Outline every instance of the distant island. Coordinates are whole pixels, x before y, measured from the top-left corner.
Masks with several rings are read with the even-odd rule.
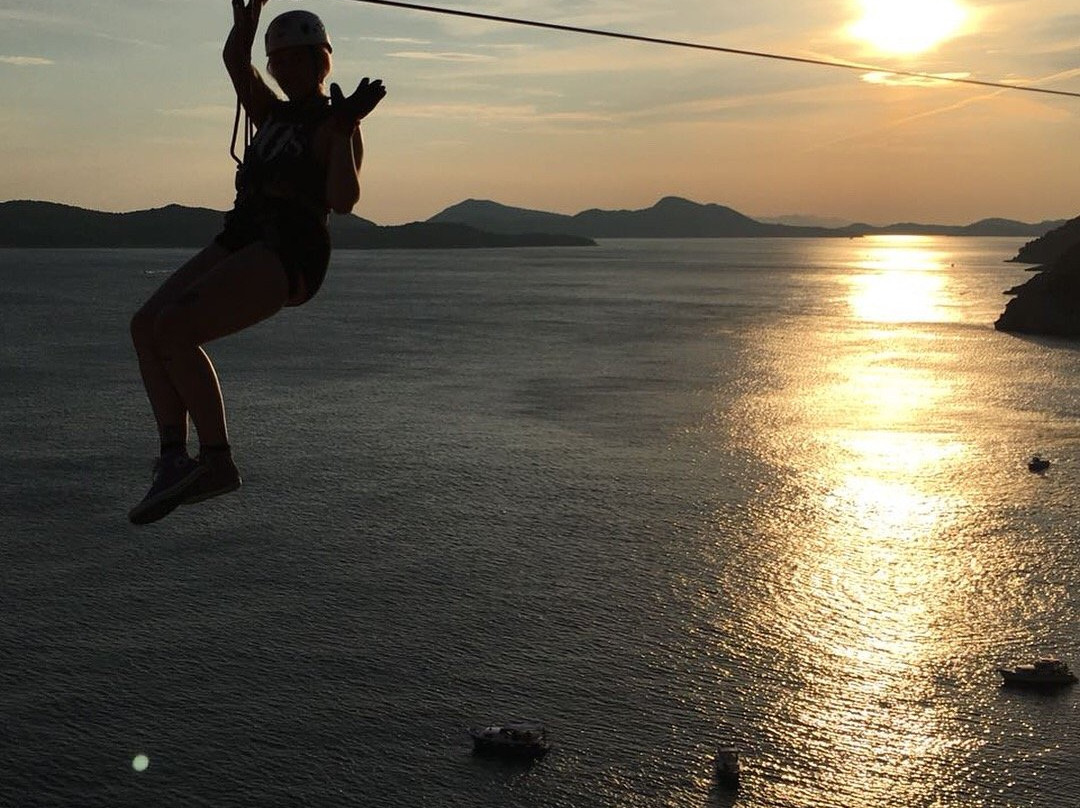
[[[1039,263],[1034,276],[1024,283],[1007,290],[1004,294],[1013,295],[995,325],[996,329],[1007,332],[1062,337],[1073,339],[1080,338],[1080,216],[1023,246],[1013,260],[1026,263]]]
[[[222,228],[223,212],[204,208],[169,205],[161,208],[124,213],[111,213],[40,201],[11,201],[0,203],[0,248],[198,248],[206,245]],[[329,219],[333,244],[340,249],[407,249],[551,246],[595,246],[595,240],[580,236],[554,233],[509,234],[485,232],[466,224],[446,222],[419,222],[398,226],[381,226],[355,215],[333,216]]]
[[[572,234],[594,238],[710,238],[743,237],[855,237],[870,235],[898,234],[960,236],[1040,236],[1063,224],[1064,220],[1045,221],[1033,224],[998,218],[985,219],[966,225],[959,226],[903,222],[880,227],[859,223],[838,227],[803,226],[761,222],[724,205],[699,203],[668,195],[649,208],[637,210],[608,210],[592,209],[569,215],[511,207],[493,201],[470,199],[454,205],[431,217],[428,221],[467,224],[487,231],[506,233],[553,232]]]
[[[521,247],[526,246],[593,246],[596,239],[613,238],[848,237],[884,234],[964,236],[1043,236],[1064,224],[1064,219],[1031,224],[995,217],[960,226],[911,223],[898,223],[881,227],[858,223],[836,228],[761,222],[723,205],[699,203],[669,195],[651,207],[638,210],[588,210],[572,215],[516,208],[485,200],[467,200],[453,205],[425,221],[396,226],[381,226],[357,216],[331,216],[330,225],[334,246],[344,249]],[[207,243],[221,228],[222,211],[176,205],[125,213],[109,213],[42,201],[10,201],[0,203],[0,247],[55,248],[199,247]]]

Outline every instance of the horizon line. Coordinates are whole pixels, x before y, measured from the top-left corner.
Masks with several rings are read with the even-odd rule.
[[[775,224],[792,227],[812,227],[822,229],[842,229],[854,226],[885,228],[900,225],[913,225],[943,227],[964,227],[995,220],[1033,226],[1056,222],[1066,223],[1080,217],[1080,215],[1054,217],[1033,221],[998,215],[983,216],[961,224],[926,221],[909,218],[893,220],[883,224],[875,224],[865,220],[850,220],[846,217],[829,214],[799,213],[775,214],[748,214],[725,203],[713,202],[702,202],[675,194],[665,194],[650,206],[638,208],[613,208],[587,207],[570,214],[536,208],[528,208],[487,199],[468,197],[445,207],[425,219],[413,219],[399,224],[383,225],[365,216],[352,212],[337,216],[350,216],[382,226],[392,227],[411,223],[426,222],[453,207],[470,202],[489,202],[510,209],[571,218],[587,211],[616,212],[636,212],[650,210],[665,199],[676,199],[689,202],[700,207],[715,206],[725,208],[762,224]],[[59,202],[54,200],[22,198],[0,200],[0,205],[15,203],[41,203],[73,208],[84,211],[119,215],[152,211],[172,207],[206,210],[223,214],[229,210],[175,201],[127,210],[112,210],[88,207],[70,202]],[[762,219],[795,218],[799,217],[829,219],[846,222],[842,225],[789,225],[782,222],[769,222]]]

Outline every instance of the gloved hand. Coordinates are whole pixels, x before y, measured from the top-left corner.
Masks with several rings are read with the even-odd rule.
[[[380,79],[372,80],[366,77],[361,81],[352,95],[345,97],[341,89],[337,83],[332,83],[330,88],[331,108],[335,123],[341,131],[349,133],[354,130],[358,122],[369,114],[378,104],[386,94],[386,90]]]

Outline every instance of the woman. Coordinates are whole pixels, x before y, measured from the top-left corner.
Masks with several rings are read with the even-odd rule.
[[[263,0],[232,0],[234,23],[223,50],[224,61],[239,101],[256,130],[238,170],[236,201],[215,241],[173,273],[133,317],[131,331],[142,377],[158,425],[161,447],[150,492],[128,513],[131,523],[145,524],[162,518],[181,504],[199,501],[238,489],[242,481],[231,455],[222,398],[215,370],[201,345],[256,324],[287,306],[302,305],[318,291],[328,266],[330,247],[326,225],[329,210],[347,214],[359,200],[359,174],[363,151],[360,122],[386,94],[381,81],[364,78],[351,96],[345,98],[335,83],[327,96],[323,88],[331,67],[331,45],[319,17],[307,11],[289,11],[272,20],[265,37],[269,72],[288,99],[283,102],[268,88],[250,58]],[[187,453],[187,426],[189,414],[199,436],[200,452],[194,460]]]

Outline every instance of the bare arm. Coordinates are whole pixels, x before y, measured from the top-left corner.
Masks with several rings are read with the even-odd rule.
[[[327,173],[327,202],[334,212],[342,214],[349,213],[359,200],[360,194],[359,176],[363,157],[363,141],[359,123],[351,133],[342,132],[331,126],[329,137],[329,149]]]
[[[376,107],[386,92],[380,80],[371,81],[365,77],[351,97],[345,98],[337,84],[331,85],[331,109],[333,113],[327,124],[329,140],[327,166],[327,201],[332,210],[338,213],[349,213],[360,198],[359,175],[363,157],[363,143],[360,121]]]
[[[238,97],[251,120],[258,126],[265,120],[275,97],[251,62],[251,52],[262,7],[268,0],[248,0],[246,7],[243,0],[232,0],[233,16],[233,26],[224,45],[223,58],[226,68]]]

